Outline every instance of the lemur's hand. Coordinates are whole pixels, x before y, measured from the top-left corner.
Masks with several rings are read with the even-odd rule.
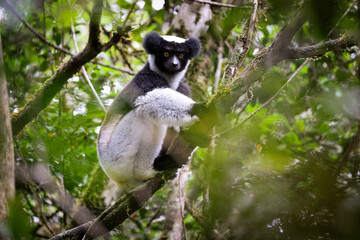
[[[187,130],[183,132],[183,136],[187,141],[194,145],[202,147],[207,147],[211,141],[210,131],[215,125],[219,123],[219,118],[218,113],[214,105],[207,106],[206,103],[196,103],[193,107],[191,111],[191,115],[197,116],[200,120],[193,125]]]

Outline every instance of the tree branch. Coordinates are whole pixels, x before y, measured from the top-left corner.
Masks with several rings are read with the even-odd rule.
[[[4,4],[4,6],[14,14],[31,32],[39,39],[46,44],[54,48],[59,51],[74,57],[74,54],[70,52],[70,51],[55,44],[46,39],[43,35],[38,32],[24,19],[8,1],[9,0],[3,0]],[[116,67],[93,60],[91,60],[92,63],[109,68],[126,73],[130,75],[134,75],[134,72],[128,69]],[[112,46],[115,39],[113,39],[107,44],[107,48],[103,50],[105,51]],[[119,38],[116,43],[120,40]]]
[[[82,66],[93,59],[103,50],[103,46],[100,42],[99,38],[100,30],[100,21],[102,10],[102,0],[95,1],[91,16],[89,31],[90,32],[88,42],[85,48],[73,57],[56,71],[54,75],[44,83],[42,87],[36,92],[32,100],[29,101],[18,113],[12,114],[11,118],[13,135],[16,135],[23,127],[37,116],[51,101],[67,82],[67,80],[80,70]],[[114,43],[118,36],[114,38],[115,40],[109,40]]]
[[[237,8],[238,6],[236,5],[223,3],[217,2],[206,0],[193,0],[200,3],[201,3],[213,5],[213,6],[224,7]]]
[[[344,36],[337,39],[326,41],[328,42],[324,42],[311,46],[301,47],[297,48],[289,47],[286,52],[285,58],[288,59],[294,59],[307,58],[320,56],[326,53],[326,52],[333,51],[342,50],[355,45],[360,44],[360,42],[348,34]]]

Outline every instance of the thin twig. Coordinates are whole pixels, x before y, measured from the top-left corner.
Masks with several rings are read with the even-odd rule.
[[[125,19],[123,23],[123,26],[126,26],[126,24],[129,19],[131,14],[134,10],[135,7],[137,3],[137,0],[135,0],[131,6],[130,10],[129,10]]]
[[[130,69],[132,74],[130,75],[134,75],[133,69],[131,65],[126,58],[126,57],[123,50],[122,50],[117,44],[113,46],[118,50],[120,54],[123,59],[124,64]],[[102,29],[105,34],[110,38],[111,37],[111,33],[110,32],[106,30],[104,26],[102,26]],[[115,62],[114,59],[113,62]]]
[[[208,0],[193,0],[196,2],[203,3],[215,6],[224,7],[237,8],[238,6],[236,5],[223,3],[210,1]]]
[[[117,67],[107,64],[92,60],[91,62],[98,65],[109,68],[115,70],[120,71],[126,73],[130,75],[135,75],[135,72],[131,70],[125,68],[121,68]]]

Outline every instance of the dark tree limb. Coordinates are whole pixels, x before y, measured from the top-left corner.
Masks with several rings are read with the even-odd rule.
[[[342,50],[352,46],[360,44],[359,40],[357,40],[353,37],[348,34],[344,36],[336,39],[335,39],[324,42],[311,46],[301,47],[295,48],[291,47],[287,48],[286,55],[285,54],[286,59],[293,59],[308,58],[320,56],[330,51],[333,51]]]
[[[36,92],[32,100],[31,100],[17,113],[11,116],[13,135],[16,135],[22,128],[36,117],[45,107],[49,105],[51,101],[67,82],[67,80],[80,70],[83,65],[89,62],[97,56],[101,52],[110,48],[110,46],[116,43],[120,40],[121,36],[116,32],[107,44],[102,44],[100,41],[100,22],[103,4],[102,0],[96,0],[91,15],[89,30],[89,37],[88,42],[84,49],[77,54],[72,56],[70,60],[60,67],[57,70],[53,76],[45,82],[43,86]]]

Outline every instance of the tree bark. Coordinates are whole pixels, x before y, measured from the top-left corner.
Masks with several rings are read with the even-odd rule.
[[[1,37],[0,35],[0,222],[4,222],[8,213],[8,201],[15,196],[15,189],[14,156],[12,134],[11,127],[10,114],[8,102],[8,97],[6,77],[4,72],[3,55]]]

